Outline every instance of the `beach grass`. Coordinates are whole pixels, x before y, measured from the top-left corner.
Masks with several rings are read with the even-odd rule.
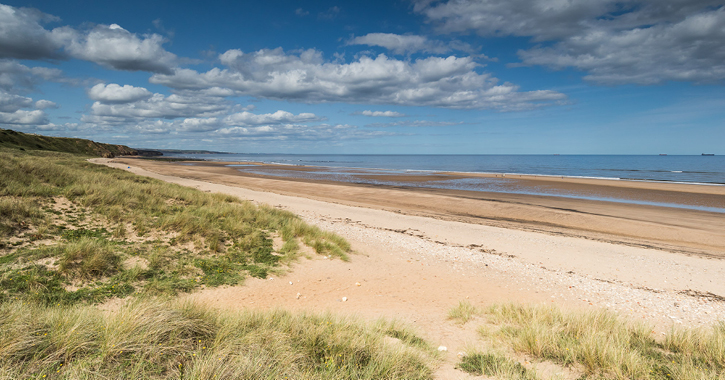
[[[470,301],[464,300],[459,302],[457,306],[450,309],[448,315],[448,319],[457,321],[458,323],[463,324],[467,323],[477,315],[481,314],[481,311],[469,302]]]
[[[399,324],[381,320],[371,323],[324,314],[294,314],[283,311],[249,311],[223,312],[180,301],[165,302],[151,299],[137,299],[128,302],[113,312],[104,312],[90,305],[48,306],[17,301],[0,303],[0,379],[82,379],[400,379],[430,379],[436,358],[435,351],[420,339],[396,339],[394,332],[411,337],[410,331],[401,332]]]
[[[533,380],[537,379],[535,372],[525,367],[520,363],[501,354],[493,353],[472,353],[463,357],[457,368],[469,373],[479,376],[484,375],[498,379],[523,380]]]
[[[581,371],[583,378],[602,379],[725,379],[725,323],[720,323],[710,328],[673,328],[663,337],[658,337],[650,325],[630,322],[612,312],[602,309],[586,312],[565,312],[554,306],[531,306],[511,304],[493,305],[484,311],[484,317],[488,323],[479,328],[480,335],[491,345],[500,350],[506,349],[514,355],[522,355],[542,361],[548,361]],[[471,351],[459,364],[459,368],[469,372],[489,374],[492,368],[502,368],[512,373],[501,378],[519,379],[534,375],[522,372],[506,360],[514,360],[494,353]]]
[[[270,274],[279,273],[300,254],[301,243],[310,246],[318,253],[348,260],[350,245],[338,236],[307,224],[294,214],[265,205],[255,205],[232,196],[207,193],[86,162],[85,157],[61,153],[0,148],[0,301],[26,299],[47,304],[67,304],[79,302],[100,302],[111,297],[122,297],[132,294],[173,295],[203,287],[241,284],[246,276],[265,278]],[[280,246],[274,246],[275,237],[281,240]]]

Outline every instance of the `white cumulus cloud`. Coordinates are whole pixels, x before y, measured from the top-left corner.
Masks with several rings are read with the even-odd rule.
[[[268,124],[299,123],[305,122],[320,121],[325,119],[320,117],[319,117],[312,113],[302,113],[295,115],[289,112],[281,110],[279,110],[273,113],[263,114],[255,114],[246,111],[227,116],[224,120],[227,125],[234,126],[246,126]]]
[[[36,86],[46,81],[64,82],[66,83],[73,82],[63,77],[61,70],[43,67],[29,67],[19,63],[15,60],[7,59],[0,59],[0,90],[17,94],[30,92],[36,88]]]
[[[188,117],[215,117],[227,114],[233,108],[232,104],[219,98],[189,95],[174,94],[167,96],[156,93],[147,99],[123,103],[104,103],[96,100],[91,107],[91,114],[83,116],[82,121],[97,123],[124,123],[131,119],[159,118],[170,119]]]
[[[0,58],[34,59],[53,58],[58,58],[62,56],[57,50],[62,46],[53,35],[40,24],[46,22],[57,21],[57,18],[34,9],[24,8],[17,8],[0,3]]]
[[[89,125],[94,125],[99,128],[120,127],[131,127],[136,132],[151,133],[206,132],[235,127],[241,128],[322,121],[327,119],[311,113],[295,114],[282,110],[271,113],[256,114],[248,111],[254,106],[243,107],[224,99],[228,92],[213,88],[196,91],[183,91],[167,96],[160,94],[153,94],[140,87],[98,84],[89,90],[89,97],[96,100],[91,107],[89,114],[82,116],[81,121]]]
[[[25,108],[30,108],[33,104],[33,100],[28,97],[5,93],[6,92],[0,92],[0,112],[14,112],[20,109]]]
[[[102,103],[111,104],[117,104],[134,102],[150,98],[153,94],[145,88],[128,85],[121,86],[117,84],[112,83],[110,84],[97,84],[88,90],[88,94],[91,99]]]
[[[35,102],[35,108],[40,109],[55,109],[60,107],[54,102],[47,100],[42,99]]]
[[[39,110],[25,111],[27,110],[17,110],[13,112],[0,112],[0,124],[23,125],[39,125],[48,124],[47,115],[43,111]]]
[[[170,73],[177,60],[175,55],[165,50],[162,45],[167,41],[161,35],[155,34],[140,35],[128,31],[116,24],[106,25],[98,25],[88,30],[81,30],[68,26],[57,27],[51,30],[46,29],[42,24],[60,21],[57,17],[46,14],[36,9],[20,8],[0,4],[0,58],[33,59],[60,59],[71,57],[94,62],[105,67],[120,70]]]
[[[356,115],[360,115],[374,117],[404,117],[408,115],[405,115],[405,114],[393,111],[378,111],[364,110],[364,111],[353,113]]]
[[[364,56],[350,63],[328,62],[323,59],[321,52],[311,49],[295,54],[289,54],[279,48],[261,50],[251,53],[245,53],[239,50],[230,50],[220,55],[220,60],[227,68],[214,68],[206,72],[199,72],[189,69],[176,69],[173,74],[155,74],[149,81],[178,89],[197,90],[216,87],[233,89],[237,94],[265,98],[315,103],[324,102],[339,102],[425,106],[468,109],[472,108],[506,110],[528,109],[565,100],[565,94],[547,90],[523,92],[516,85],[509,83],[500,83],[488,73],[478,73],[479,65],[470,57],[430,57],[413,61],[399,60],[382,55],[375,57]]]
[[[10,93],[0,90],[0,125],[45,125],[49,123],[47,116],[41,109],[50,108],[56,104],[46,100],[40,100],[36,102],[31,98]],[[26,110],[26,108],[39,108],[34,110]]]
[[[63,45],[66,52],[76,58],[94,62],[105,67],[119,70],[170,73],[177,59],[175,55],[165,50],[162,46],[165,40],[161,35],[153,34],[139,36],[124,29],[117,24],[110,25],[99,25],[88,31],[78,31],[70,27],[54,28],[53,33]]]

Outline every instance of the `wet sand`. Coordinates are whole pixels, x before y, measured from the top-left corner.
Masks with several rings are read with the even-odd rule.
[[[570,236],[640,247],[650,247],[684,254],[718,258],[725,258],[725,214],[713,212],[667,207],[539,195],[426,188],[411,186],[387,186],[297,178],[288,178],[250,173],[223,162],[169,162],[124,158],[115,161],[144,168],[157,173],[343,204],[392,211],[403,214],[430,217],[446,220],[541,232],[556,235]],[[436,173],[429,175],[383,175],[385,179],[401,183],[477,177],[498,178],[503,187],[541,189],[558,193],[593,197],[627,199],[642,202],[659,202],[710,207],[725,208],[725,186],[716,186],[668,183],[509,175],[456,173]],[[330,169],[313,167],[258,165],[255,171],[325,171]],[[367,177],[372,176],[361,170],[359,175]]]

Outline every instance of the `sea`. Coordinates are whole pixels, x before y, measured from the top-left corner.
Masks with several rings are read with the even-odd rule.
[[[522,174],[530,175],[640,181],[651,181],[696,184],[711,186],[725,186],[725,156],[719,155],[516,155],[344,155],[322,154],[166,154],[164,156],[230,162],[256,162],[283,165],[323,167],[328,170],[311,172],[279,169],[260,171],[253,166],[237,165],[239,170],[266,175],[386,185],[398,185],[481,191],[487,191],[558,196],[697,209],[706,211],[725,212],[725,208],[603,198],[578,194],[553,193],[549,189],[514,188],[502,185],[499,180],[484,178],[468,178],[463,180],[435,181],[403,184],[381,179],[381,175],[422,174],[442,171],[468,173]],[[365,179],[364,174],[374,174],[375,179]]]
[[[168,157],[183,157],[216,161],[257,162],[290,165],[316,166],[338,168],[377,169],[397,171],[450,171],[454,172],[523,174],[557,176],[681,182],[709,184],[725,184],[725,156],[679,155],[654,156],[650,155],[314,155],[292,154],[175,154]]]

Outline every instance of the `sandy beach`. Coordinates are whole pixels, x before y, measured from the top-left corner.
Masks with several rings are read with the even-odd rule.
[[[448,310],[464,299],[480,307],[498,302],[552,303],[568,309],[609,308],[635,319],[652,323],[660,333],[672,325],[701,326],[725,319],[725,217],[720,213],[682,209],[545,196],[361,185],[247,175],[218,163],[197,163],[193,165],[126,158],[92,160],[117,168],[206,191],[225,193],[292,211],[311,223],[339,234],[351,242],[354,252],[349,263],[317,256],[297,262],[287,274],[264,280],[248,279],[244,286],[204,290],[188,297],[222,308],[276,308],[335,312],[373,319],[380,317],[398,318],[414,325],[431,343],[448,347],[446,362],[439,370],[438,378],[468,378],[453,368],[457,353],[477,343],[474,323],[461,326],[446,319]],[[675,199],[679,202],[721,207],[725,194],[724,187],[578,179],[521,177],[514,180],[582,192],[613,193],[642,200]]]
[[[674,252],[711,257],[722,257],[725,253],[725,219],[722,213],[634,204],[534,195],[439,189],[401,186],[381,186],[305,179],[264,176],[241,171],[225,162],[198,162],[188,163],[125,159],[117,161],[167,175],[323,201],[459,222],[539,232],[555,235],[578,237],[640,247],[650,247]],[[501,183],[507,188],[546,188],[559,193],[626,199],[643,202],[664,202],[711,207],[725,208],[725,186],[702,186],[685,184],[526,176],[509,176]],[[428,176],[385,176],[400,183],[437,180],[463,177],[461,173],[438,173]],[[326,170],[322,168],[294,166],[283,166],[283,171],[305,171]],[[465,174],[465,176],[496,176],[483,174]],[[263,169],[274,165],[259,165]]]

